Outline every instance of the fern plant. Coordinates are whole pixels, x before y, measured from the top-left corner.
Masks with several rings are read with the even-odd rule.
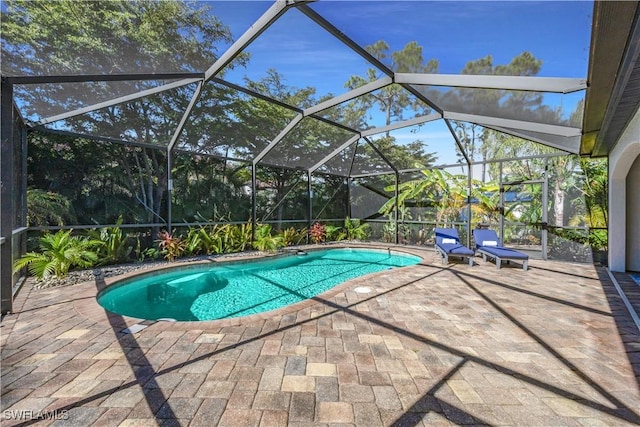
[[[49,233],[40,238],[39,252],[28,252],[14,263],[14,273],[26,267],[30,273],[40,279],[51,277],[62,278],[68,275],[69,270],[74,267],[87,268],[92,266],[98,261],[98,255],[96,249],[103,245],[101,241],[79,236],[71,236],[72,230],[61,230],[54,234]]]

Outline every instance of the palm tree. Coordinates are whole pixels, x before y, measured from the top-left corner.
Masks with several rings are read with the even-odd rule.
[[[49,233],[40,238],[40,248],[41,252],[29,252],[24,255],[14,263],[14,271],[18,271],[25,267],[28,267],[29,272],[40,279],[54,276],[59,279],[65,277],[68,273],[69,269],[73,267],[79,267],[86,268],[92,266],[98,259],[98,254],[92,249],[104,243],[103,242],[77,236],[71,236],[72,230],[61,230],[54,234]]]

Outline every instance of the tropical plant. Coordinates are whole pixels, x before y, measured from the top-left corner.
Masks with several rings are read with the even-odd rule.
[[[203,240],[203,235],[202,230],[205,228],[201,226],[197,228],[190,227],[184,240],[185,246],[185,254],[191,256],[200,254],[202,252],[204,243]]]
[[[370,228],[369,224],[365,223],[361,223],[360,219],[354,219],[346,217],[344,221],[344,225],[345,235],[347,240],[363,240],[367,239],[370,233]]]
[[[164,255],[167,260],[172,261],[181,256],[185,253],[186,245],[180,236],[175,236],[165,230],[161,230],[158,234],[158,239],[157,241],[161,251]]]
[[[331,225],[325,225],[325,230],[326,238],[325,236],[326,241],[340,241],[346,239],[346,234],[343,228],[339,226]]]
[[[223,251],[223,245],[220,231],[218,225],[213,226],[209,227],[204,226],[198,229],[198,235],[199,244],[201,252],[208,255],[211,254],[221,254]],[[197,239],[194,236],[193,239]]]
[[[133,250],[133,246],[128,238],[123,232],[120,227],[123,221],[122,215],[117,219],[116,226],[106,228],[99,230],[89,230],[89,236],[92,240],[101,241],[103,244],[98,247],[99,264],[109,264],[127,261]]]
[[[396,204],[400,210],[409,203],[416,206],[426,207],[430,206],[436,208],[436,224],[445,224],[454,222],[459,220],[464,210],[467,206],[468,182],[468,175],[454,174],[442,169],[430,169],[421,171],[423,177],[400,183],[398,196],[390,198],[378,211],[385,215],[395,212]],[[480,182],[476,180],[472,180],[471,192],[470,197],[476,201],[472,206],[475,218],[481,218],[490,216],[495,212],[498,190],[497,186]],[[391,187],[384,190],[392,191]]]
[[[16,272],[27,266],[30,273],[40,279],[47,278],[53,276],[59,279],[65,277],[71,268],[76,267],[87,268],[95,264],[98,259],[98,255],[95,249],[103,244],[102,242],[79,236],[71,236],[72,230],[61,230],[54,234],[48,233],[40,238],[39,252],[28,252],[16,261],[13,267]]]
[[[223,241],[223,247],[224,253],[229,253],[242,252],[251,247],[252,239],[252,226],[250,222],[239,224],[225,224],[221,229]]]
[[[293,226],[289,228],[285,229],[281,232],[282,242],[284,246],[288,246],[299,245],[302,241],[307,236],[308,232],[306,228],[300,230],[296,230]]]
[[[325,225],[318,222],[315,222],[309,230],[309,236],[313,243],[323,243],[326,239],[326,229]]]
[[[271,225],[267,224],[260,225],[256,225],[255,238],[253,242],[253,246],[256,250],[272,252],[283,246],[284,246],[282,237],[278,235],[273,237],[272,233],[272,229]]]

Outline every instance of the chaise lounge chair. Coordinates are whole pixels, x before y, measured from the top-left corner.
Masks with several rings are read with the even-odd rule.
[[[468,262],[470,266],[473,266],[473,258],[475,254],[474,251],[461,244],[460,241],[457,229],[453,228],[435,228],[435,249],[437,253],[441,255],[443,264],[447,264],[449,261],[449,256],[455,256],[463,258],[468,258]]]
[[[506,260],[507,264],[511,260],[517,260],[522,262],[525,272],[528,268],[528,255],[513,249],[507,248],[502,246],[498,237],[494,230],[484,229],[474,229],[473,234],[474,240],[477,252],[482,253],[483,261],[487,262],[487,257],[494,258],[496,263],[496,267],[500,269],[502,260]]]

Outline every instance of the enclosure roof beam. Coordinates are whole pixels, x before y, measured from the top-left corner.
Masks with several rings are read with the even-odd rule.
[[[316,105],[303,111],[305,116],[311,115],[323,110],[327,109],[365,94],[389,85],[393,83],[392,77],[384,77],[373,82],[364,85],[339,96],[333,98]]]
[[[253,164],[255,165],[267,155],[287,134],[302,120],[303,116],[302,114],[298,114],[266,147],[253,159]]]
[[[419,172],[427,170],[443,169],[447,168],[460,167],[465,167],[468,165],[461,164],[457,163],[459,164],[436,164],[434,165],[417,168],[413,168],[403,169],[399,170],[399,173],[406,173]],[[481,163],[483,162],[479,162],[477,163]],[[471,163],[471,165],[473,164],[475,163]]]
[[[396,174],[398,170],[395,166],[379,149],[376,145],[365,136],[363,136],[363,138],[379,156]]]
[[[401,83],[421,85],[487,89],[515,90],[557,93],[569,93],[587,89],[587,80],[583,78],[564,78],[542,77],[516,76],[482,75],[470,75],[428,74],[406,73],[395,73],[395,83]]]
[[[191,72],[187,73],[181,72],[175,73],[147,73],[99,74],[65,75],[24,76],[2,76],[2,81],[12,84],[22,84],[26,85],[31,84],[66,83],[75,83],[105,81],[131,81],[154,80],[199,79],[203,79],[205,74],[201,72]]]
[[[153,149],[165,151],[167,147],[160,145],[129,141],[113,138],[85,134],[61,130],[50,129],[45,127],[40,127],[36,129],[39,133],[40,132],[86,139],[92,140],[101,143],[109,143],[128,146]],[[214,158],[221,160],[227,160],[240,163],[250,164],[252,161],[245,159],[235,158],[213,154],[201,151],[174,148],[174,152],[193,154]]]
[[[203,80],[201,79],[183,79],[168,84],[159,86],[113,99],[64,113],[42,119],[37,122],[32,124],[34,126],[39,126],[73,117],[126,102],[169,90],[191,84]]]
[[[349,139],[344,143],[338,147],[314,165],[309,168],[308,172],[311,173],[315,172],[319,168],[334,157],[347,148],[355,142],[362,136],[359,135],[355,135]]]
[[[354,51],[389,77],[393,77],[394,72],[367,51],[367,50],[351,39],[327,20],[312,9],[306,5],[299,5],[298,9],[323,28]]]
[[[166,150],[166,146],[162,145],[156,145],[148,143],[129,141],[115,138],[100,136],[86,134],[75,132],[54,129],[50,129],[45,127],[40,127],[34,130],[40,132],[73,137],[78,138],[82,138],[100,142],[104,142],[135,147],[155,149],[160,150]]]
[[[422,116],[407,120],[391,124],[387,126],[374,128],[366,130],[361,132],[361,135],[364,137],[395,130],[416,125],[437,120],[443,117],[439,114],[435,113],[430,115]]]
[[[475,123],[479,125],[494,126],[516,129],[520,130],[537,132],[566,137],[581,136],[581,129],[565,126],[545,124],[540,123],[484,116],[469,114],[450,112],[445,112],[443,118],[448,119]]]
[[[228,48],[225,52],[205,73],[204,81],[207,81],[213,77],[236,57],[257,37],[282,15],[286,9],[290,4],[286,1],[276,1],[245,33]],[[168,151],[170,152],[176,143],[196,103],[199,99],[204,85],[202,81],[194,94],[179,123],[168,145]]]
[[[168,152],[171,152],[177,142],[179,137],[183,130],[187,120],[191,113],[196,103],[200,97],[200,95],[204,86],[204,82],[200,81],[186,109],[182,116],[180,121],[177,126],[170,140],[167,148]]]
[[[304,111],[302,109],[288,104],[260,93],[236,84],[217,77],[210,78],[211,81],[249,95],[282,107],[289,110],[294,111],[298,113],[302,113]]]
[[[496,126],[487,126],[487,127],[503,133],[535,142],[573,154],[579,154],[580,146],[580,137],[571,137],[567,138],[567,145],[548,140],[530,135],[524,132],[518,132],[518,130],[504,128]]]
[[[376,176],[389,175],[394,174],[397,172],[395,171],[379,171],[381,172],[377,172],[361,174],[350,175],[349,179],[350,178],[355,179],[360,178],[364,178]]]
[[[231,62],[254,40],[280,17],[293,3],[279,0],[273,3],[265,13],[226,50],[204,74],[205,80],[208,81]]]
[[[469,166],[471,162],[462,144],[450,123],[450,121],[446,119],[444,120],[447,126],[455,141],[458,148],[464,157]]]

